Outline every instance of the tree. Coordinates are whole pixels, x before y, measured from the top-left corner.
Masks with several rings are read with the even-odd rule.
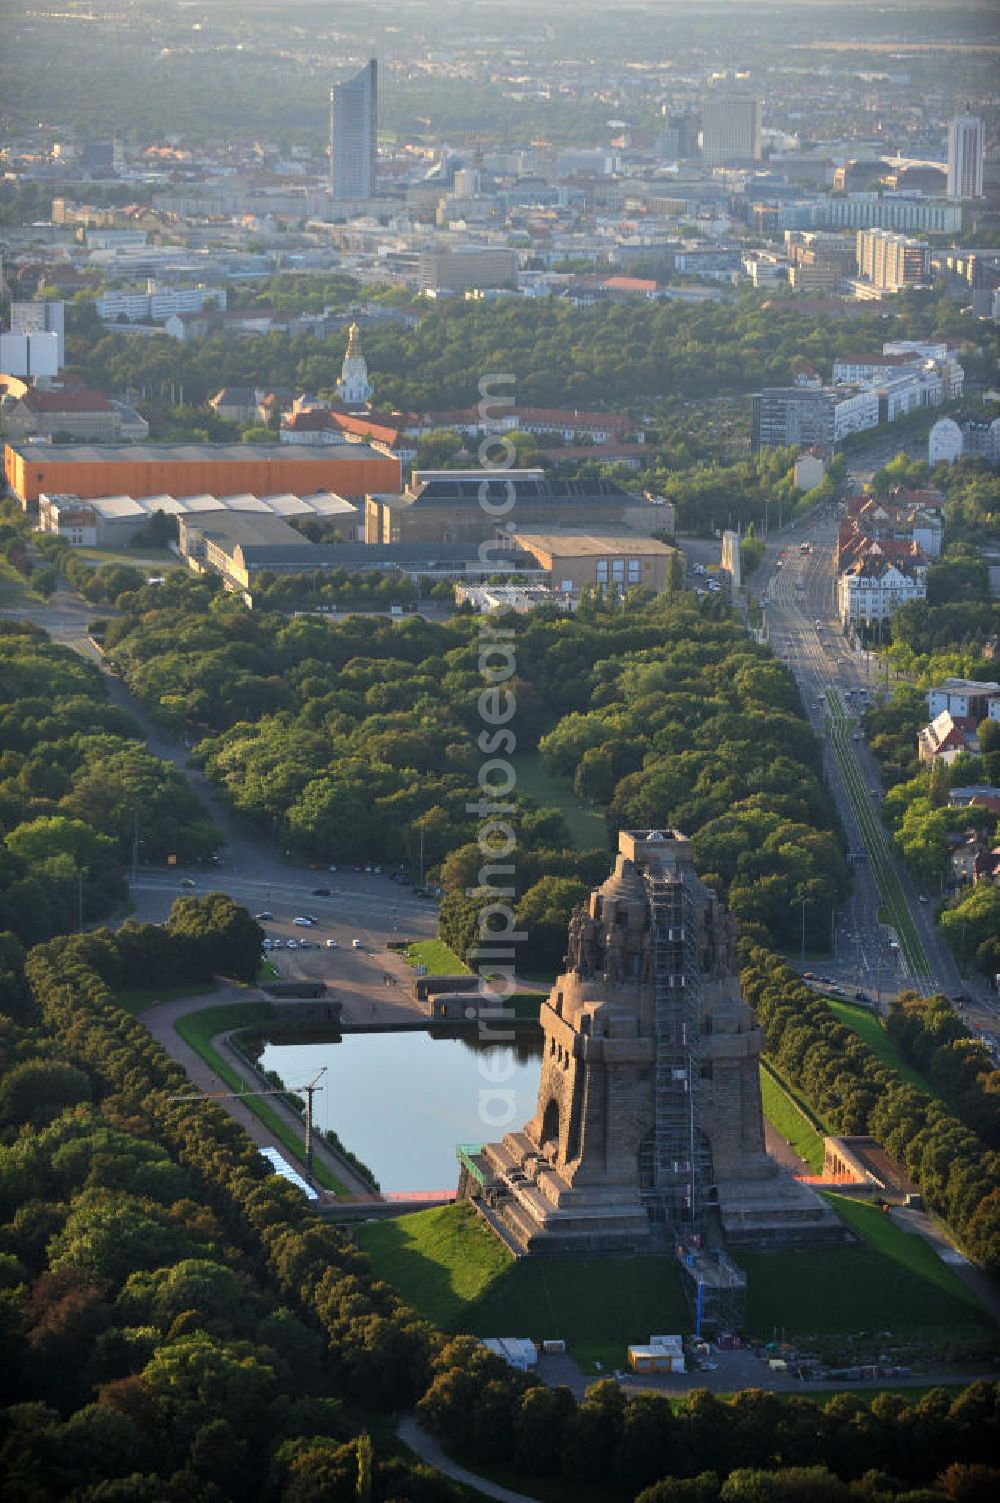
[[[174,902],[166,928],[171,937],[181,942],[188,972],[193,978],[201,979],[216,974],[228,975],[238,980],[256,980],[265,933],[245,909],[226,894],[214,892],[203,897],[183,896]]]
[[[38,1058],[22,1061],[8,1069],[0,1080],[0,1122],[19,1127],[28,1124],[38,1128],[69,1107],[90,1099],[90,1083],[86,1075],[74,1066],[64,1061]]]
[[[587,889],[584,883],[571,879],[546,876],[529,889],[518,902],[516,910],[517,928],[529,936],[520,957],[521,964],[528,964],[545,970],[559,968],[565,951],[569,920],[572,912],[587,897]]]

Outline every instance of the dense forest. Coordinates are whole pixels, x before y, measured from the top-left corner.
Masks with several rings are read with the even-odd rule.
[[[724,392],[746,393],[768,384],[783,384],[807,364],[829,375],[832,359],[843,349],[844,329],[836,320],[800,311],[792,298],[766,305],[747,293],[734,304],[662,302],[602,303],[581,309],[562,299],[445,302],[429,311],[412,330],[393,325],[365,329],[364,348],[378,405],[425,412],[476,404],[480,377],[494,372],[514,375],[518,405],[604,407],[614,394],[614,405],[644,417],[661,397],[703,400]],[[224,385],[286,386],[314,392],[332,388],[339,374],[345,337],[320,342],[310,335],[275,334],[235,341],[215,335],[182,344],[170,339],[137,340],[101,330],[91,306],[76,303],[67,338],[67,362],[102,389],[158,389],[161,383],[182,383],[188,401],[202,401]],[[912,333],[914,319],[885,319],[875,313],[855,321],[850,344],[860,352],[878,353],[899,322],[898,338]]]
[[[824,1404],[749,1390],[728,1400],[696,1389],[680,1404],[599,1382],[582,1401],[511,1369],[468,1336],[449,1340],[400,1302],[341,1232],[315,1219],[295,1189],[270,1174],[243,1134],[215,1105],[183,1103],[186,1078],[138,1023],[114,1004],[114,990],[134,973],[157,963],[166,942],[179,944],[198,976],[232,960],[233,943],[249,958],[260,937],[207,902],[191,899],[173,942],[154,926],[51,941],[0,973],[0,1382],[6,1406],[0,1424],[0,1464],[11,1503],[227,1503],[238,1498],[263,1503],[449,1503],[455,1488],[387,1443],[390,1413],[417,1403],[422,1422],[456,1454],[480,1467],[511,1464],[528,1477],[555,1477],[621,1500],[796,1503],[927,1503],[933,1478],[948,1496],[974,1503],[993,1497],[1000,1393],[989,1383],[974,1383],[955,1398],[937,1388],[920,1398],[836,1396]],[[777,962],[757,957],[759,974]]]
[[[147,752],[139,728],[130,716],[110,703],[100,671],[69,650],[52,644],[41,630],[0,621],[0,909],[0,929],[10,930],[29,945],[104,915],[126,898],[124,875],[137,839],[140,860],[162,863],[170,852],[188,861],[209,856],[217,845],[217,833],[180,772]]]
[[[126,613],[109,625],[105,644],[119,672],[154,713],[197,739],[197,757],[237,811],[278,835],[283,845],[313,860],[389,860],[440,868],[450,892],[441,915],[445,934],[466,948],[465,854],[477,831],[467,806],[478,764],[474,738],[479,727],[478,621],[462,614],[441,625],[413,616],[399,623],[250,614],[230,596],[212,594],[204,582],[180,580],[119,598]],[[581,800],[607,811],[610,837],[622,825],[674,824],[695,836],[697,861],[752,932],[795,941],[803,903],[811,942],[824,939],[830,906],[843,900],[849,885],[816,748],[790,674],[713,603],[698,609],[692,597],[619,601],[592,599],[572,618],[545,610],[516,621],[515,732],[518,756],[539,750],[555,777],[574,781]],[[567,914],[600,863],[572,850],[562,815],[518,797],[520,911],[533,915],[532,959],[544,967],[558,960]]]

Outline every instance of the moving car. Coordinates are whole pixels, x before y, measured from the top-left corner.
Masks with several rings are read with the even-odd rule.
[[[309,916],[300,916],[293,917],[293,925],[301,927],[312,927],[316,925],[316,920]]]
[[[274,917],[273,913],[266,911],[261,911],[255,915],[255,919],[260,922],[272,921]]]
[[[331,896],[331,890],[327,887],[319,887],[312,890],[312,895],[316,896],[327,897]]]

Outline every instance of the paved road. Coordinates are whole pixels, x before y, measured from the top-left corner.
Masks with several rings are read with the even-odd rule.
[[[856,722],[864,706],[886,687],[878,678],[883,666],[877,658],[853,650],[842,636],[835,608],[833,555],[839,518],[829,512],[772,534],[761,569],[752,581],[763,601],[770,645],[794,672],[813,728],[824,740],[825,772],[852,850],[865,858],[856,866],[853,898],[831,921],[834,960],[822,964],[850,990],[856,988],[885,997],[906,986],[924,993],[970,994],[976,1004],[963,1012],[968,1022],[995,1026],[1000,1007],[984,981],[960,977],[947,945],[932,920],[934,894],[915,884],[876,815],[884,791],[878,766],[864,744]],[[800,551],[803,542],[811,546],[808,555]]]

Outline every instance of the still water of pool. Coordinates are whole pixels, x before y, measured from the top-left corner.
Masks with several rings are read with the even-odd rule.
[[[516,1043],[482,1045],[474,1035],[436,1030],[436,1038],[425,1032],[346,1034],[340,1042],[267,1043],[261,1061],[262,1068],[276,1071],[291,1089],[309,1081],[326,1065],[322,1093],[315,1097],[315,1118],[318,1129],[334,1128],[344,1144],[369,1166],[384,1191],[439,1190],[457,1185],[456,1144],[500,1139],[507,1130],[518,1129],[534,1114],[539,1077],[540,1033],[536,1028],[518,1028]]]

